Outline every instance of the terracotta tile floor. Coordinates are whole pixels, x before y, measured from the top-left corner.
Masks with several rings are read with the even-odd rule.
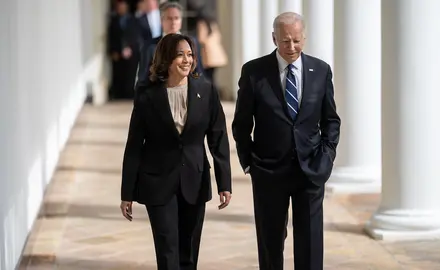
[[[155,269],[155,258],[151,232],[144,208],[136,204],[134,210],[134,221],[130,223],[122,218],[119,211],[119,195],[121,162],[131,107],[131,103],[111,103],[102,107],[85,106],[82,111],[72,132],[70,139],[63,152],[53,180],[47,191],[40,215],[34,226],[23,255],[19,270],[56,269],[73,269],[78,270],[97,269],[114,270]],[[373,241],[363,233],[362,226],[377,206],[380,198],[373,194],[360,195],[327,196],[325,203],[325,269],[348,270],[376,269],[381,270],[404,269],[440,269],[440,241],[434,241],[391,243]],[[234,182],[234,192],[232,204],[227,210],[221,211],[216,210],[217,201],[213,200],[208,205],[201,250],[199,269],[204,270],[230,269],[235,270],[258,269],[250,183],[248,177],[242,175],[235,153],[234,144],[231,137],[231,142]],[[285,259],[286,269],[293,269],[292,247],[294,242],[290,233],[286,246]],[[225,103],[224,107],[229,123],[233,114],[233,104]]]

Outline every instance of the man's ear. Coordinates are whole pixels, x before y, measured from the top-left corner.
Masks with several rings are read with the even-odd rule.
[[[276,33],[272,32],[272,39],[275,46],[277,47],[277,43],[276,39],[275,34]]]

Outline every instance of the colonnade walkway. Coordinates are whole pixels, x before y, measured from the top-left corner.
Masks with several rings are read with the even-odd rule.
[[[139,205],[135,205],[133,222],[128,222],[121,216],[119,208],[120,198],[120,171],[131,108],[131,102],[109,103],[101,107],[84,106],[71,133],[70,139],[61,155],[56,173],[46,192],[43,205],[27,243],[19,269],[35,270],[39,269],[104,270],[128,270],[155,269],[155,256],[151,232],[145,209]],[[346,270],[376,269],[381,270],[404,269],[440,269],[440,240],[409,242],[381,242],[370,239],[363,231],[363,225],[377,207],[380,199],[380,194],[341,195],[327,194],[325,201],[325,269]],[[235,143],[230,135],[233,178],[233,199],[228,209],[217,211],[218,197],[214,198],[208,205],[202,241],[199,270],[217,270],[226,269],[237,270],[258,269],[250,178],[242,174],[235,151]],[[293,269],[293,242],[291,226],[285,252],[286,269]],[[234,103],[223,103],[227,115],[229,132],[234,109]]]

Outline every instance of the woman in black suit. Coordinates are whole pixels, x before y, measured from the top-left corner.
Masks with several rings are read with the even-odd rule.
[[[229,145],[224,112],[217,93],[209,82],[199,78],[194,72],[197,62],[194,52],[194,45],[189,37],[178,34],[168,34],[158,43],[150,72],[152,83],[145,86],[139,86],[132,113],[123,162],[121,197],[121,211],[128,220],[132,220],[132,201],[146,205],[151,224],[156,252],[158,270],[197,269],[197,260],[203,221],[205,213],[205,203],[211,199],[210,168],[204,145],[205,135],[213,159],[215,175],[220,201],[219,209],[226,208],[231,198],[231,177]]]

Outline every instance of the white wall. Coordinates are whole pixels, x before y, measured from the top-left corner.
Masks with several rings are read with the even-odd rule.
[[[102,55],[100,51],[88,52],[89,59],[84,59],[83,48],[91,48],[85,44],[81,21],[85,10],[92,6],[85,0],[47,0],[43,1],[27,0],[0,0],[0,161],[0,270],[14,269],[19,259],[27,237],[41,204],[45,188],[49,182],[56,166],[59,154],[65,143],[76,117],[84,102],[86,91],[85,86],[87,81],[96,81],[100,73]],[[94,35],[93,31],[87,35]]]

